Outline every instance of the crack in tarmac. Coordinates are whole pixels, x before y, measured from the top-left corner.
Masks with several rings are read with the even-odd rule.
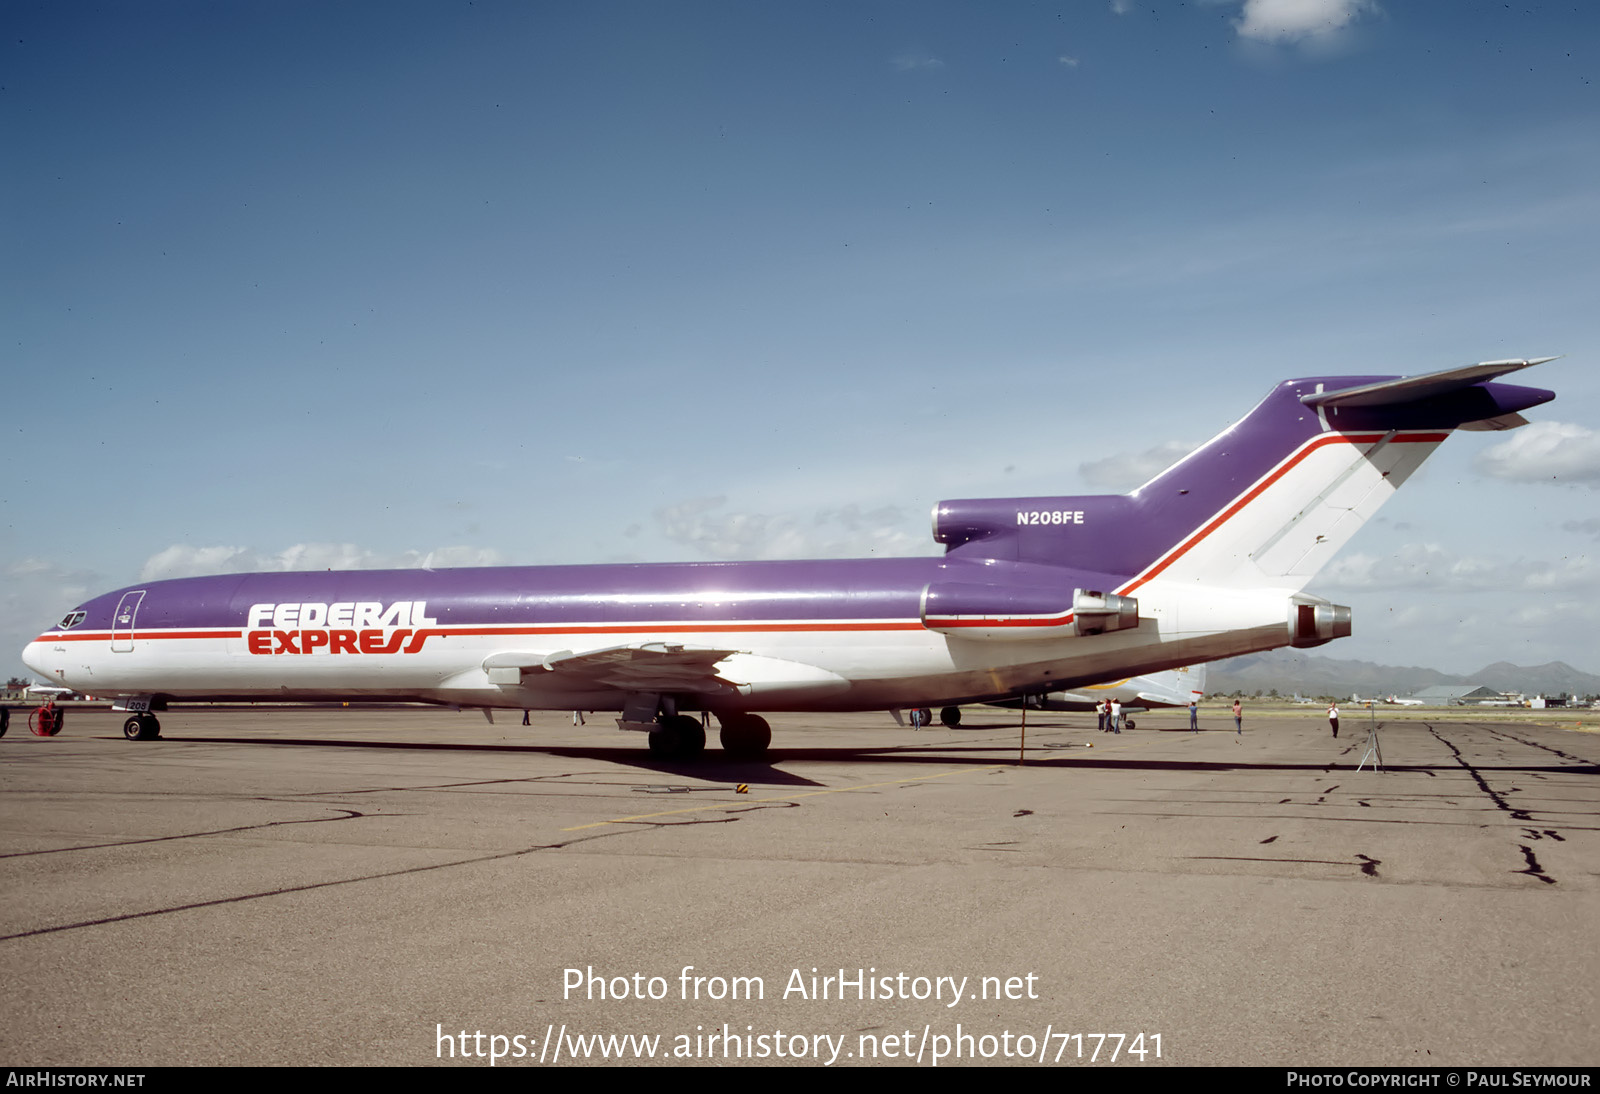
[[[1484,794],[1501,810],[1507,813],[1514,819],[1528,821],[1534,820],[1529,810],[1515,808],[1502,795],[1491,788],[1474,765],[1467,760],[1457,746],[1446,738],[1431,724],[1424,724],[1433,736],[1450,749],[1458,764],[1470,774]],[[1517,844],[1527,865],[1524,869],[1512,872],[1527,874],[1547,884],[1557,884],[1557,880],[1545,871],[1530,847],[1525,844]],[[1490,734],[1499,738],[1515,740],[1525,745],[1532,744],[1512,735],[1489,729]],[[1590,763],[1545,746],[1534,745],[1581,763]],[[1559,839],[1554,830],[1546,829],[1546,833]],[[1512,788],[1511,793],[1520,792],[1520,788]]]

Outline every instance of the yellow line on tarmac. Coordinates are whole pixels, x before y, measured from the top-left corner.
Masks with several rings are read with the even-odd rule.
[[[795,800],[813,796],[870,789],[942,778],[964,773],[1005,770],[1013,765],[1006,764],[968,768],[931,775],[902,778],[878,783],[827,789],[741,801],[727,801],[701,806],[622,817],[561,829],[564,833],[613,824],[621,824],[675,815],[741,806],[742,805]]]

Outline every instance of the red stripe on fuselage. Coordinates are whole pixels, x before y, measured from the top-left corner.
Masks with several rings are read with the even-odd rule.
[[[554,624],[535,626],[472,626],[432,628],[415,633],[424,637],[565,634],[649,634],[663,632],[724,633],[728,632],[883,631],[923,630],[922,623],[915,621],[900,622],[850,622],[784,623],[738,622],[695,624],[653,624],[643,623],[608,625],[576,624]],[[243,630],[213,631],[184,630],[180,631],[151,631],[117,635],[118,639],[145,641],[172,639],[236,639],[244,636]],[[88,632],[79,634],[46,634],[35,638],[36,642],[112,640],[111,632]]]
[[[972,619],[930,616],[927,621],[930,626],[936,624],[941,629],[964,627],[981,627],[985,628],[1008,627],[1057,627],[1064,626],[1074,618],[1073,613],[1069,612],[1064,615],[1037,617],[995,619],[977,618]]]
[[[47,633],[36,638],[34,642],[85,641],[111,641],[114,637],[119,640],[149,640],[159,638],[198,639],[239,638],[244,633],[240,630],[182,630],[176,631],[142,632],[120,632]]]

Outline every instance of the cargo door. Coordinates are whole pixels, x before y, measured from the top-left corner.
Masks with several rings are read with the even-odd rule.
[[[134,629],[137,612],[147,591],[140,590],[126,593],[122,597],[114,614],[113,620],[111,652],[131,652],[133,648]]]

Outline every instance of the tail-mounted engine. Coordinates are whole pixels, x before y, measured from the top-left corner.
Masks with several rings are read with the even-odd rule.
[[[921,615],[924,627],[937,632],[977,640],[1035,640],[1094,635],[1138,627],[1138,600],[1091,590],[1073,589],[1070,595],[1062,588],[935,582],[924,590]]]
[[[1139,619],[1139,608],[1137,599],[1091,590],[1075,589],[1073,600],[1073,608],[1077,635],[1084,636],[1137,628]]]
[[[1349,636],[1352,632],[1350,607],[1337,605],[1323,599],[1304,595],[1290,597],[1290,613],[1288,624],[1291,647],[1306,648],[1322,645],[1336,638]]]

